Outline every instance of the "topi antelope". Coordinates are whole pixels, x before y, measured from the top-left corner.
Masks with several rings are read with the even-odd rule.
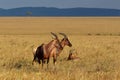
[[[53,62],[55,66],[56,62],[58,50],[62,50],[63,48],[61,45],[59,40],[56,34],[51,32],[51,33],[55,38],[47,44],[43,44],[39,46],[34,54],[34,58],[32,63],[33,65],[34,61],[37,61],[40,65],[41,62],[39,61],[42,61],[42,69],[43,67],[44,62],[45,64],[45,59],[47,59],[47,68],[48,66],[48,65],[50,57],[53,57]]]
[[[61,53],[65,46],[73,47],[72,46],[72,45],[67,36],[65,35],[67,34],[62,33],[58,33],[63,36],[65,37],[61,40],[61,42],[60,43],[63,49],[58,49],[57,52],[58,50],[58,55],[57,53],[58,57],[60,53]]]
[[[76,53],[77,54],[78,53],[74,50],[76,49],[72,49],[69,51],[69,55],[67,60],[77,60],[81,58],[77,57]]]

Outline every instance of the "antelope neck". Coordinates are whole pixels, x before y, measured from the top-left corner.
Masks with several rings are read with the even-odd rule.
[[[62,47],[63,49],[65,45],[64,42],[64,41],[60,41],[62,42],[60,43]]]

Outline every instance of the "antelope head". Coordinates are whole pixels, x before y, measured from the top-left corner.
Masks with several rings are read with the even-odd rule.
[[[65,35],[67,34],[62,33],[58,33],[63,36],[65,37],[62,39],[62,41],[64,44],[65,45],[70,46],[68,47],[72,47],[72,45],[67,36]]]
[[[56,40],[55,47],[56,47],[62,50],[63,48],[59,40],[57,35],[55,33],[51,32],[51,33],[54,37],[55,42]]]

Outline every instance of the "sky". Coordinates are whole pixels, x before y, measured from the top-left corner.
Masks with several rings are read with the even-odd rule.
[[[120,0],[0,0],[0,8],[8,9],[12,8],[25,7],[50,7],[65,8],[73,8],[78,7],[93,8],[103,8],[116,9],[120,9]]]

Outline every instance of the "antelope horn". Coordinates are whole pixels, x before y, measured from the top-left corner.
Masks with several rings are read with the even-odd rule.
[[[67,38],[66,34],[62,33],[60,33],[58,34],[65,36],[63,37]]]
[[[58,38],[56,34],[52,32],[50,33],[57,39]]]

